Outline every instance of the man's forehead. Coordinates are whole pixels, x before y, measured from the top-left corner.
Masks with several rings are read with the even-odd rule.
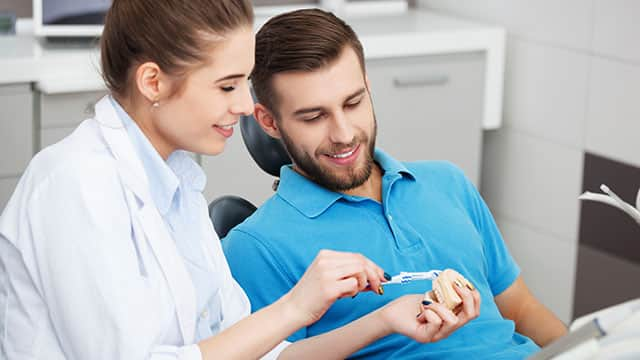
[[[361,67],[357,57],[351,49],[352,54],[344,53],[335,61],[316,70],[310,71],[297,71],[285,72],[274,75],[273,80],[273,85],[281,106],[281,110],[288,111],[296,111],[292,108],[315,106],[320,106],[325,103],[330,103],[344,100],[362,88],[365,82]]]

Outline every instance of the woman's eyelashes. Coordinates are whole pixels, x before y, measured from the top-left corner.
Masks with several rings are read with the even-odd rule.
[[[221,90],[225,92],[233,92],[231,91],[235,90],[235,86],[224,86],[220,87]]]

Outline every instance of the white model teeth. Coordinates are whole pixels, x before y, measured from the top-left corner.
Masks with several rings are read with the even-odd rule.
[[[345,158],[346,158],[350,156],[354,153],[355,149],[354,149],[349,152],[341,154],[333,155],[329,155],[334,158],[340,158],[338,159]]]
[[[223,129],[228,130],[233,128],[233,125],[219,125],[218,127],[222,128]]]

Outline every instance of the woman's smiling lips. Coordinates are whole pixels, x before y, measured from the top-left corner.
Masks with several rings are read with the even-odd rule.
[[[212,125],[215,130],[226,138],[228,138],[232,136],[234,131],[233,126],[237,123],[231,123],[233,124],[225,125]]]

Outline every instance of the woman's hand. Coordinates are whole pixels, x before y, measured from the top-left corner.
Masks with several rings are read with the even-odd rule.
[[[380,316],[384,324],[389,327],[389,331],[407,336],[421,343],[435,342],[444,338],[470,321],[478,317],[480,309],[480,297],[477,290],[472,291],[454,286],[455,290],[463,300],[460,311],[457,315],[438,302],[427,305],[422,304],[423,295],[406,295],[395,300],[380,309]]]
[[[377,291],[384,279],[384,271],[370,260],[362,255],[354,253],[339,252],[327,250],[321,250],[296,285],[283,298],[290,306],[291,311],[297,315],[297,320],[301,322],[301,326],[307,326],[320,319],[328,309],[337,299],[348,296],[354,296],[361,291]]]

